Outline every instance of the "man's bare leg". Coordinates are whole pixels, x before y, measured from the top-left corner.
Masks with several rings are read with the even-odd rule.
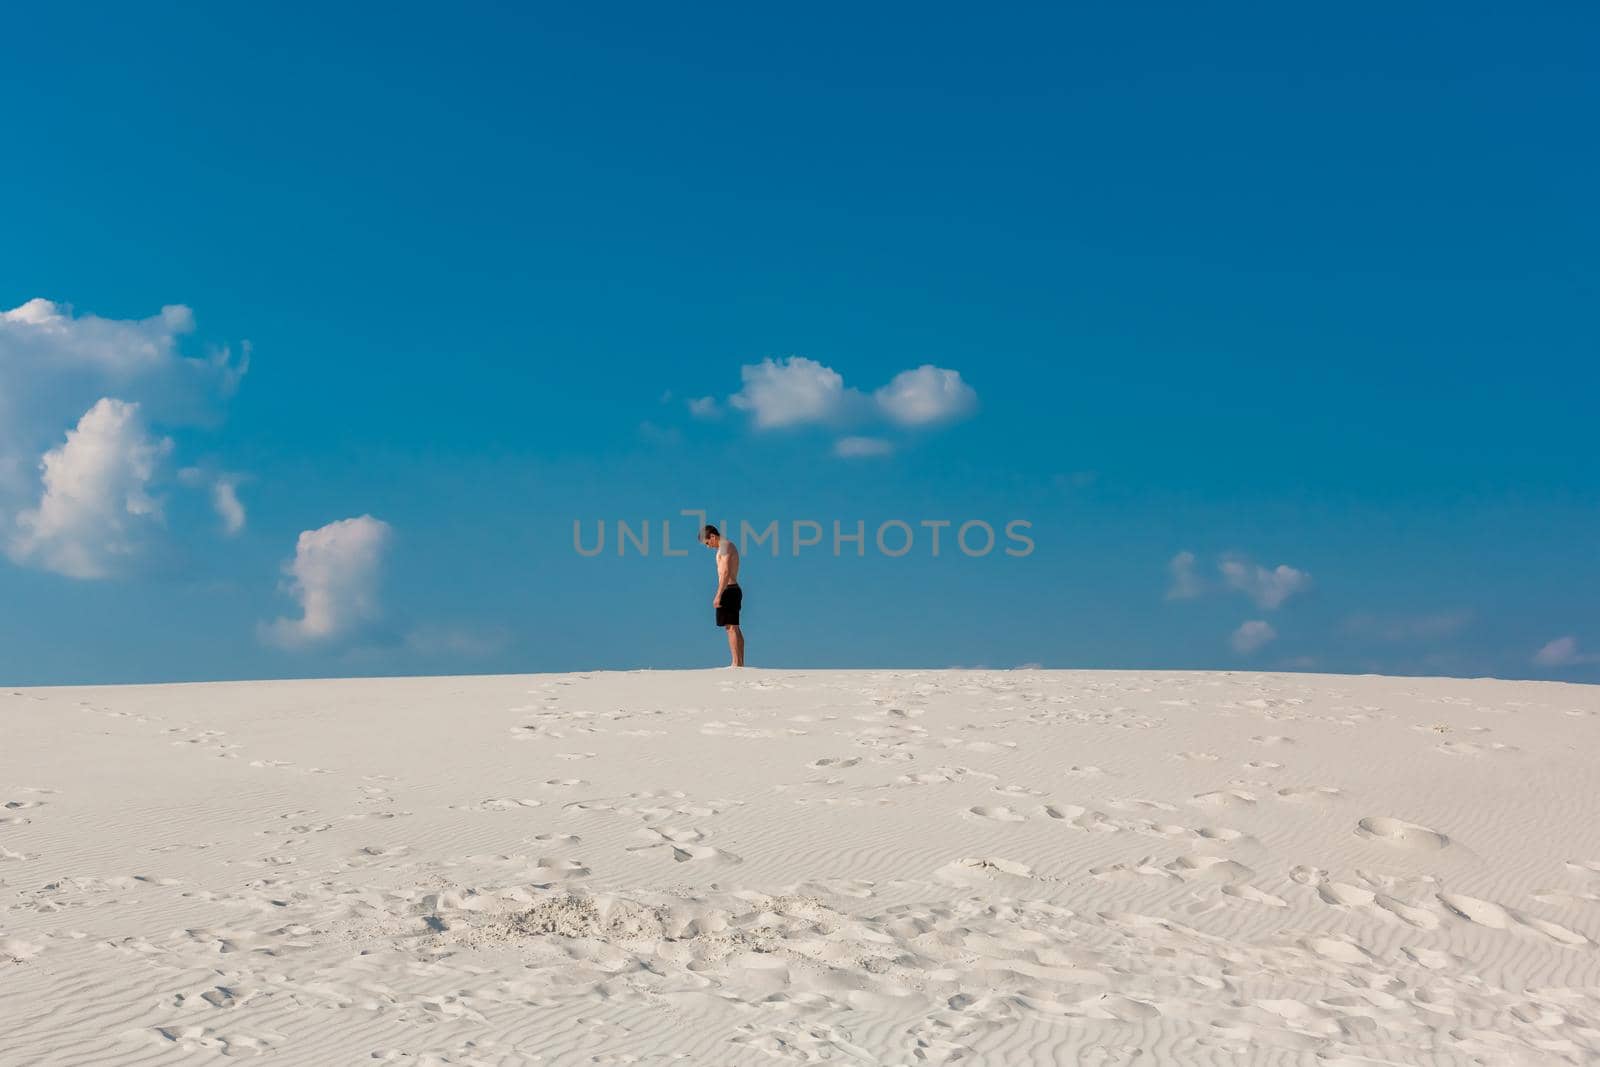
[[[744,655],[744,642],[740,628],[736,625],[726,627],[732,661],[730,665],[734,667],[742,667]]]

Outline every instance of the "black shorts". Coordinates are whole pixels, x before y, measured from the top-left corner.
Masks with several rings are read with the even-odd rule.
[[[740,614],[742,606],[742,589],[736,584],[730,584],[723,591],[720,598],[720,604],[715,610],[715,625],[719,627],[736,626],[740,624]]]

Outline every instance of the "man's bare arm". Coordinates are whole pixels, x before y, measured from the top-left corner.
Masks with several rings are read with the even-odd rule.
[[[732,555],[731,553],[719,553],[717,557],[718,585],[713,604],[719,607],[722,595],[730,581]]]

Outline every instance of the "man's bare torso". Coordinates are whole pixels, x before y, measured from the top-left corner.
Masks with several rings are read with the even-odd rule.
[[[736,584],[740,566],[740,557],[737,549],[732,542],[725,538],[720,541],[716,555],[716,564],[720,584],[727,585]]]

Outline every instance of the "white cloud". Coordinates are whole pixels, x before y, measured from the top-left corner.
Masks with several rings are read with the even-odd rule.
[[[1600,663],[1600,653],[1581,653],[1576,637],[1564,636],[1549,642],[1539,649],[1533,658],[1536,664],[1544,666],[1570,666]]]
[[[970,413],[977,405],[977,394],[962,379],[959,372],[926,364],[915,369],[902,372],[873,395],[877,405],[887,418],[900,425],[912,427],[928,425],[952,420]]]
[[[732,407],[751,413],[757,429],[768,429],[833,420],[842,415],[852,395],[845,389],[842,376],[830,368],[804,357],[794,356],[780,362],[770,359],[741,368],[742,390],[728,398]]]
[[[1185,550],[1176,554],[1169,562],[1168,567],[1172,580],[1166,595],[1166,599],[1190,599],[1200,596],[1205,587],[1195,571],[1196,557],[1193,552]]]
[[[195,329],[193,313],[184,305],[170,305],[146,319],[122,320],[75,314],[69,306],[37,298],[0,314],[0,537],[13,544],[38,536],[38,514],[31,532],[18,525],[39,488],[35,475],[47,450],[54,451],[68,429],[98,401],[114,397],[137,409],[140,422],[158,427],[207,424],[215,420],[223,400],[233,392],[248,365],[248,346],[237,358],[226,348],[203,358],[186,357],[181,350],[182,340]],[[105,574],[104,554],[85,550],[62,555],[79,557],[72,570],[83,577]],[[131,547],[132,541],[119,542],[117,529],[102,530],[101,543]],[[36,553],[24,552],[24,560],[62,569],[47,563],[43,547]],[[101,510],[98,514],[124,519],[124,510]],[[80,544],[95,539],[81,526]]]
[[[214,481],[211,490],[213,506],[223,522],[226,535],[233,536],[242,531],[246,523],[246,511],[237,494],[237,479],[231,476],[221,476]]]
[[[1261,620],[1251,620],[1243,623],[1234,631],[1230,638],[1230,643],[1234,650],[1242,654],[1252,654],[1277,638],[1277,631],[1268,623]]]
[[[1309,574],[1287,565],[1281,565],[1271,569],[1235,557],[1223,559],[1219,564],[1219,570],[1227,586],[1249,597],[1259,607],[1265,610],[1275,610],[1292,596],[1311,587],[1311,578]]]
[[[109,320],[92,315],[74,316],[70,307],[36,297],[11,310],[0,312],[0,330],[5,330],[8,351],[31,356],[33,362],[97,366],[124,375],[163,365],[176,357],[176,338],[195,329],[192,311],[184,305],[165,305],[158,315],[142,320]]]
[[[860,458],[885,456],[893,453],[893,445],[884,439],[864,436],[848,436],[838,440],[834,447],[834,455],[843,458]]]
[[[246,478],[242,475],[230,472],[215,472],[204,466],[191,466],[178,470],[178,480],[185,487],[205,490],[217,515],[221,519],[224,534],[230,537],[235,536],[243,530],[247,519],[246,509],[237,494],[238,487]]]
[[[900,373],[869,397],[846,385],[842,376],[831,368],[805,357],[795,356],[779,361],[770,358],[741,368],[742,389],[728,398],[729,407],[749,413],[756,429],[772,429],[810,424],[883,423],[905,428],[930,426],[959,418],[975,410],[978,397],[957,371],[926,365]],[[704,397],[688,401],[691,414],[704,418],[721,413],[713,397]]]
[[[693,417],[701,419],[711,419],[719,417],[722,413],[721,407],[714,396],[704,396],[687,400],[687,406],[690,413]]]
[[[288,592],[301,604],[301,618],[280,618],[263,627],[263,638],[289,648],[330,641],[350,634],[381,616],[378,594],[383,558],[393,533],[390,525],[369,515],[340,520],[299,534],[295,556],[284,568],[289,577]]]
[[[76,579],[99,578],[113,573],[118,563],[136,551],[142,532],[162,521],[162,504],[149,493],[149,486],[171,448],[170,440],[150,437],[141,423],[138,404],[103,397],[84,413],[62,444],[46,452],[41,461],[43,492],[36,506],[19,512],[8,548],[14,561],[35,565]]]

